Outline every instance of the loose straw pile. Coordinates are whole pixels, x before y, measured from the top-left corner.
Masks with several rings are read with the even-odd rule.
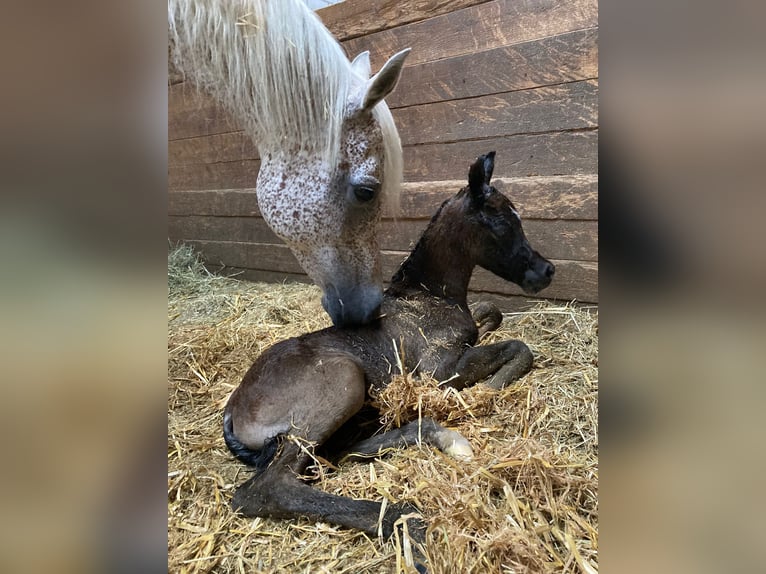
[[[429,447],[409,448],[366,463],[348,462],[336,469],[325,465],[314,469],[315,487],[332,493],[391,502],[407,501],[418,507],[430,525],[426,549],[430,573],[502,573],[597,572],[598,521],[597,354],[597,310],[541,302],[528,311],[506,315],[501,329],[488,335],[482,343],[511,338],[523,339],[536,355],[533,372],[500,392],[480,385],[458,392],[438,386],[437,381],[400,374],[375,400],[381,411],[382,426],[390,427],[428,415],[468,437],[476,458],[462,464]],[[320,306],[320,291],[314,286],[248,283],[209,275],[189,249],[182,248],[169,254],[168,351],[168,555],[170,572],[390,573],[411,570],[404,564],[405,541],[380,541],[365,534],[306,519],[285,520],[249,519],[233,514],[228,503],[235,488],[249,477],[251,471],[228,453],[221,435],[221,416],[226,400],[254,359],[274,342],[329,325],[329,321]]]

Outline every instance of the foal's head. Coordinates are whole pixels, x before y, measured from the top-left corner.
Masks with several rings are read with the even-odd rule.
[[[550,284],[555,271],[555,266],[531,247],[523,231],[520,217],[511,201],[490,184],[494,163],[495,152],[491,152],[478,158],[469,171],[469,185],[463,191],[470,220],[474,222],[475,246],[478,265],[509,281],[518,285],[526,292],[532,294],[541,290]]]
[[[258,199],[263,216],[272,228],[289,246],[305,271],[323,290],[322,304],[335,325],[363,324],[375,318],[382,300],[382,281],[377,233],[384,203],[396,207],[402,171],[402,154],[400,142],[390,111],[383,100],[396,86],[408,49],[393,56],[375,76],[370,78],[369,53],[363,52],[351,63],[352,85],[345,102],[337,149],[331,157],[292,150],[267,154],[263,159],[258,180]]]

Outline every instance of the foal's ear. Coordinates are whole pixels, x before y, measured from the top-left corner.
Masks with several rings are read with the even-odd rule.
[[[485,186],[489,186],[494,167],[494,160],[495,152],[493,151],[479,157],[471,166],[469,170],[469,187],[472,193],[476,197],[484,197]]]
[[[370,81],[364,99],[362,110],[371,111],[373,107],[387,96],[395,88],[400,76],[404,61],[409,53],[411,48],[406,48],[391,57],[381,69]],[[356,61],[361,55],[353,60]]]
[[[370,54],[369,51],[363,51],[355,57],[351,63],[352,69],[356,72],[366,80],[370,78],[371,72]]]

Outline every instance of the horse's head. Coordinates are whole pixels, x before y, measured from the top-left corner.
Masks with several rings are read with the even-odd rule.
[[[511,201],[490,184],[494,163],[495,152],[491,152],[478,158],[469,171],[469,185],[464,191],[471,219],[476,222],[477,235],[478,265],[505,279],[517,284],[527,293],[536,293],[550,284],[555,271],[555,266],[531,247],[523,231],[520,217]]]
[[[268,224],[288,245],[305,271],[323,291],[322,303],[335,325],[363,324],[376,318],[382,298],[382,280],[377,233],[384,203],[397,201],[402,170],[401,145],[391,114],[383,100],[396,86],[408,49],[392,57],[374,77],[370,78],[369,53],[360,54],[351,64],[352,84],[346,98],[337,149],[331,162],[325,156],[292,150],[268,154],[263,158],[257,186],[260,209]]]

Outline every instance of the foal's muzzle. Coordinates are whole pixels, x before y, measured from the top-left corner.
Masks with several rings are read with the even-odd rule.
[[[521,286],[524,291],[530,294],[536,293],[547,287],[551,282],[555,273],[555,265],[535,252],[535,255],[530,262],[529,268],[525,271],[523,281]]]
[[[383,295],[382,288],[378,286],[356,286],[346,289],[339,289],[334,286],[328,286],[322,298],[322,305],[330,316],[335,326],[344,327],[367,324],[378,317]]]

